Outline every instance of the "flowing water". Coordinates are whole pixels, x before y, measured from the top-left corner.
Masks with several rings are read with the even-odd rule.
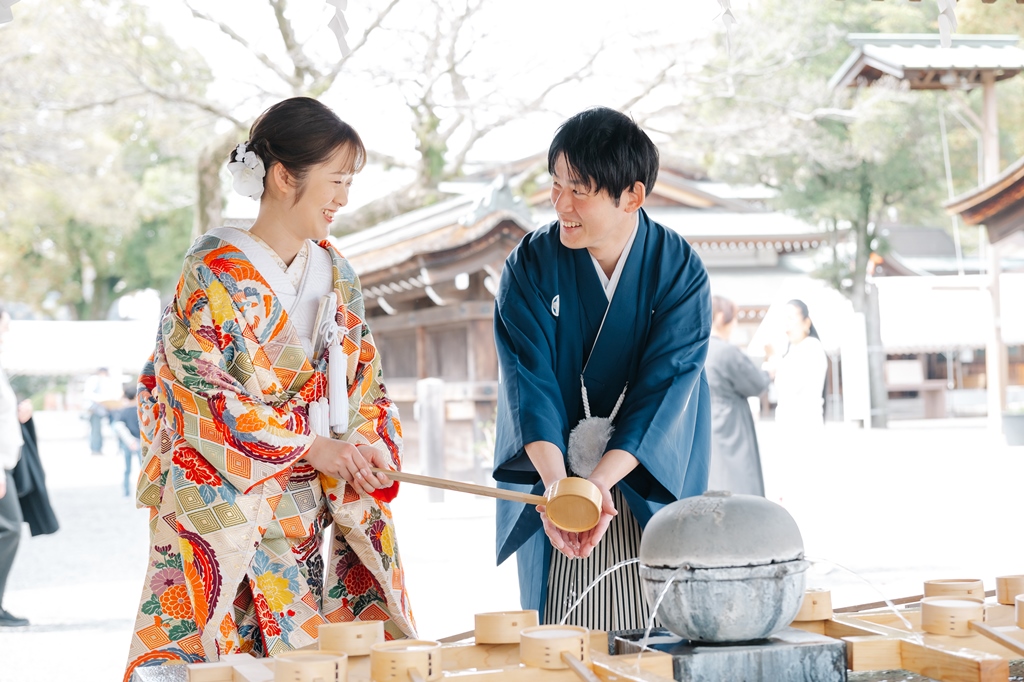
[[[829,560],[804,557],[814,566],[829,565],[842,570],[855,577],[867,585],[879,595],[889,608],[902,621],[908,632],[913,632],[913,626],[910,622],[881,590],[865,578],[851,569]],[[643,653],[647,649],[650,636],[661,604],[678,575],[678,572],[669,577],[661,591],[651,610],[651,614],[640,645],[636,665],[637,672],[641,670],[640,666]],[[569,617],[582,602],[589,592],[608,576],[617,570],[640,561],[636,558],[619,562],[601,573],[583,592],[575,601],[562,618],[559,624],[564,625]],[[919,640],[921,635],[917,633]]]
[[[604,579],[613,572],[631,564],[638,563],[639,559],[635,558],[633,559],[625,560],[618,563],[607,569],[598,576],[583,592],[576,600],[564,615],[559,624],[564,625],[571,614],[582,602],[586,595]]]
[[[815,566],[827,564],[833,566],[846,572],[853,576],[867,585],[876,593],[877,593],[886,604],[888,609],[892,611],[902,622],[905,626],[907,631],[913,632],[913,626],[910,622],[899,610],[896,606],[881,590],[868,580],[851,569],[830,560],[820,559],[805,557],[805,559]]]
[[[651,613],[638,653],[636,661],[636,668],[637,672],[641,672],[641,664],[643,652],[647,649],[648,642],[651,630],[653,629],[655,620],[661,604],[673,583],[684,569],[672,574],[666,582],[652,608]]]

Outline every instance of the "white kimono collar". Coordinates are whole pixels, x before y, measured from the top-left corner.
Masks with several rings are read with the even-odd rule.
[[[633,229],[618,260],[610,278],[605,274],[597,259],[591,253],[591,258],[596,270],[609,302],[612,300],[623,269],[638,231],[639,219],[639,209],[635,215],[635,221]]]

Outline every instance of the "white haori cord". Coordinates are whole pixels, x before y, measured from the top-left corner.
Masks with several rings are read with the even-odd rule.
[[[593,417],[591,413],[586,385],[583,375],[581,375],[582,397],[586,417],[575,426],[570,434],[567,450],[569,465],[573,472],[584,478],[589,478],[603,457],[608,442],[614,431],[613,421],[623,402],[628,386],[628,382],[624,387],[609,417]]]
[[[315,334],[314,357],[318,357],[323,353],[327,353],[328,371],[328,395],[308,405],[311,430],[318,435],[330,438],[333,432],[344,435],[347,431],[349,420],[349,407],[347,385],[347,358],[343,349],[343,340],[347,333],[347,328],[336,324],[337,306],[337,296],[334,291],[324,296],[318,312]]]
[[[349,417],[349,403],[347,385],[347,360],[343,348],[342,339],[347,333],[347,329],[340,327],[328,351],[328,384],[329,406],[329,417],[331,430],[337,434],[343,435],[348,431]]]

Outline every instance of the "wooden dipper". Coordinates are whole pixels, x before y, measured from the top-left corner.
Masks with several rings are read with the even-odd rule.
[[[552,484],[545,496],[536,495],[469,483],[371,467],[373,473],[381,473],[394,480],[448,490],[473,494],[528,504],[545,506],[545,512],[554,525],[562,530],[570,532],[582,532],[594,528],[600,519],[602,504],[601,492],[594,484],[584,478],[570,477],[561,479]]]

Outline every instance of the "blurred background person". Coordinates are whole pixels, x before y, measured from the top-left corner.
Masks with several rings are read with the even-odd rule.
[[[101,455],[103,443],[103,420],[110,418],[109,404],[113,401],[120,401],[122,391],[116,380],[110,376],[109,371],[106,367],[100,367],[85,380],[84,393],[87,413],[90,423],[90,447],[93,455]]]
[[[32,417],[31,405],[27,400],[19,404],[4,370],[0,366],[0,466],[2,470],[0,474],[0,627],[12,627],[29,625],[29,620],[9,614],[2,606],[6,585],[20,542],[23,518],[13,471],[20,459],[23,442],[21,425]],[[10,315],[0,306],[0,343],[9,326]]]
[[[135,460],[141,467],[141,447],[138,409],[135,400],[137,392],[136,386],[131,384],[125,384],[123,391],[125,404],[111,414],[111,425],[125,461],[125,468],[123,482],[123,495],[128,496],[131,491],[131,480],[132,464]]]
[[[787,352],[781,358],[773,354],[770,347],[765,349],[769,356],[765,366],[774,379],[777,404],[774,421],[787,427],[821,427],[824,422],[824,400],[828,360],[805,303],[797,298],[788,302],[784,319],[785,331],[789,344]]]
[[[712,299],[712,328],[705,368],[711,391],[712,443],[708,489],[764,496],[764,483],[756,432],[748,398],[760,395],[767,389],[770,379],[767,372],[759,368],[737,347],[731,344],[729,340],[736,325],[736,305],[728,299],[715,295]]]

